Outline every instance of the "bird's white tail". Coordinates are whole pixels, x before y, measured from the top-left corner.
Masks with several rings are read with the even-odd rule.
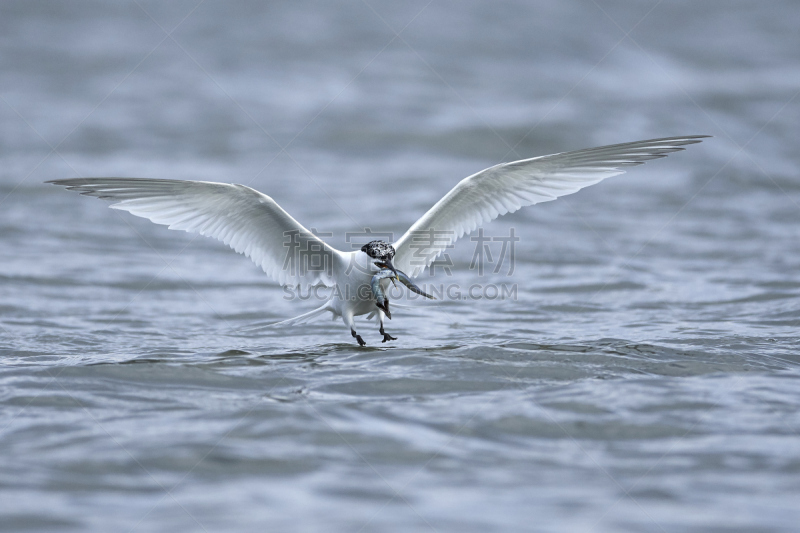
[[[290,326],[307,323],[322,315],[326,311],[334,312],[328,306],[327,302],[322,307],[290,319],[275,323],[270,323],[266,324],[262,323],[251,324],[242,328],[243,331],[252,332],[283,326]],[[334,319],[337,317],[334,313]]]
[[[270,325],[269,327],[294,326],[307,323],[317,318],[327,311],[333,313],[326,302],[323,306],[304,314],[279,322]]]

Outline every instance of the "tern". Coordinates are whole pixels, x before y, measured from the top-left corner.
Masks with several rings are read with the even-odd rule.
[[[646,140],[541,156],[492,166],[462,180],[419,219],[393,244],[382,241],[372,241],[356,251],[345,252],[334,249],[302,225],[268,196],[245,185],[199,181],[135,178],[77,178],[48,181],[85,195],[112,201],[112,207],[169,227],[215,238],[248,257],[276,282],[285,286],[325,286],[333,289],[330,297],[320,308],[274,325],[302,324],[329,312],[334,320],[340,317],[360,346],[367,344],[355,329],[354,316],[377,314],[383,342],[397,340],[383,330],[389,304],[383,293],[391,280],[398,279],[412,290],[417,289],[410,280],[418,275],[459,238],[498,217],[526,206],[553,200],[622,173],[630,167],[677,152],[710,136],[694,135]],[[420,243],[419,235],[430,235],[435,231],[436,237]],[[383,285],[372,290],[372,281]]]

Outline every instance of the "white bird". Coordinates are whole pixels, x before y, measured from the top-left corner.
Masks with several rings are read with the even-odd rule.
[[[612,176],[624,173],[623,169],[682,150],[684,146],[697,143],[708,136],[698,135],[647,140],[554,154],[495,165],[463,179],[418,220],[394,245],[375,240],[358,251],[344,252],[332,248],[295,220],[270,197],[244,185],[197,181],[131,178],[78,178],[49,181],[87,195],[113,201],[112,207],[169,227],[215,238],[248,257],[282,286],[297,286],[302,284],[330,286],[332,296],[320,308],[275,325],[288,325],[304,323],[327,312],[342,319],[360,345],[366,344],[355,328],[354,317],[377,312],[383,342],[396,339],[384,332],[385,311],[378,307],[370,283],[373,276],[382,269],[404,272],[413,279],[459,238],[498,217],[524,207],[567,195]],[[434,230],[438,238],[421,242],[414,235],[430,235]]]

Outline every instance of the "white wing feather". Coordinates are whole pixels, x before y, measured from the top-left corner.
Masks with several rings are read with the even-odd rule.
[[[157,224],[168,225],[170,229],[181,230],[215,238],[248,257],[281,285],[296,285],[300,283],[335,285],[331,274],[338,266],[333,262],[342,261],[342,254],[325,243],[295,220],[270,197],[244,185],[194,181],[130,178],[79,178],[49,181],[86,195],[117,202],[110,206],[147,219]]]
[[[683,150],[683,146],[697,143],[707,136],[687,136],[640,141],[549,155],[493,166],[466,178],[460,182],[415,223],[394,245],[396,252],[393,262],[395,267],[413,277],[418,275],[460,237],[502,215],[514,212],[522,207],[552,200],[575,192],[609,177],[625,173],[622,168],[641,164],[648,160],[664,157],[671,152]]]

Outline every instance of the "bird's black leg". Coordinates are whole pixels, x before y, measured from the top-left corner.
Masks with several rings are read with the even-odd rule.
[[[383,336],[383,340],[382,342],[384,343],[388,341],[396,340],[396,337],[393,337],[385,332],[382,322],[379,331]]]
[[[351,329],[351,334],[357,341],[360,346],[365,346],[366,342],[364,341],[360,335],[358,335],[354,329]]]

